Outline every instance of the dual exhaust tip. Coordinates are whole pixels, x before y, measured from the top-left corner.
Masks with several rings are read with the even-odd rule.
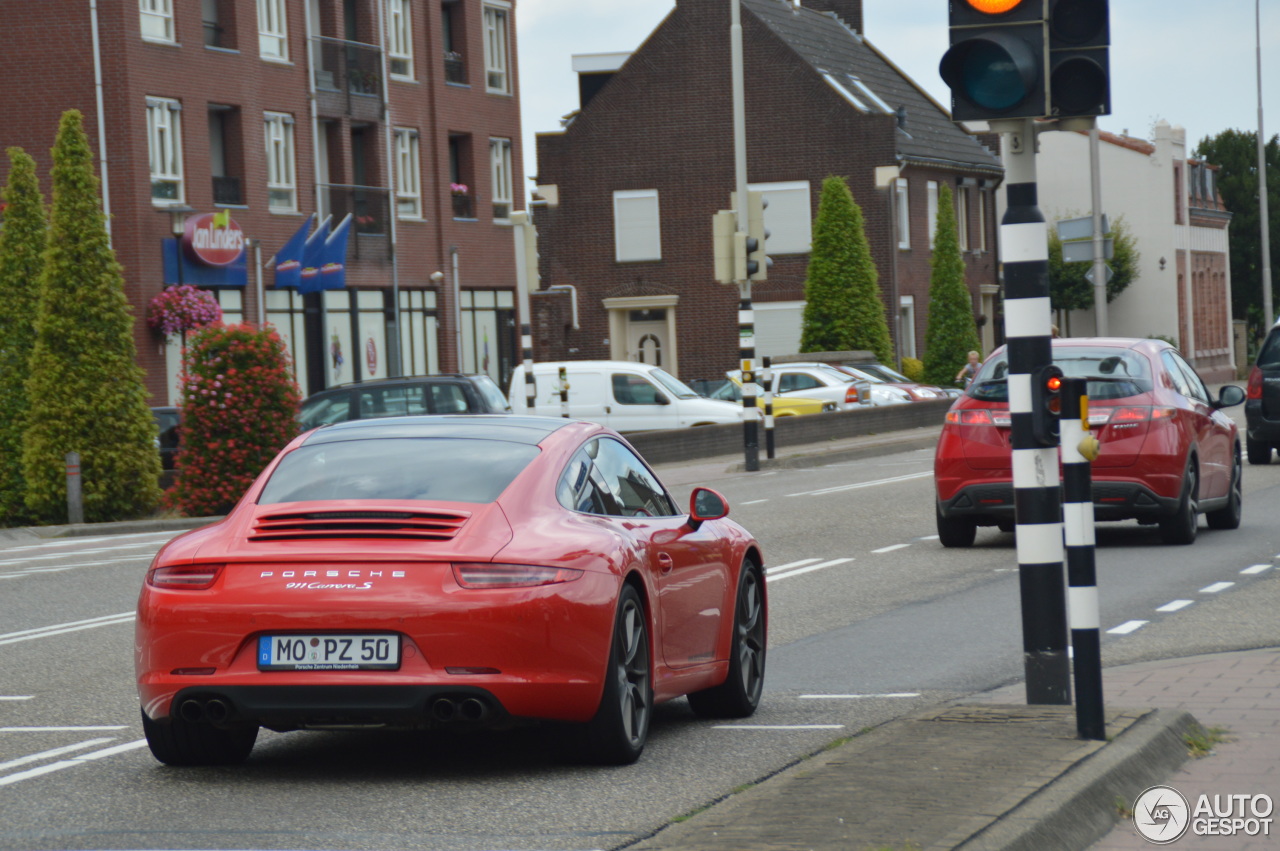
[[[197,723],[204,722],[216,725],[226,723],[231,716],[231,705],[221,698],[215,697],[204,699],[191,698],[184,701],[178,706],[177,713],[182,720],[191,723]]]
[[[431,714],[434,720],[443,723],[461,722],[476,723],[485,721],[491,714],[490,707],[481,699],[474,697],[467,697],[459,700],[449,697],[441,697],[434,700],[431,706]]]

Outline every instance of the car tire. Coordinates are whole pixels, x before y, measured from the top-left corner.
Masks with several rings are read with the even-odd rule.
[[[585,727],[586,758],[593,762],[612,765],[633,764],[643,752],[653,711],[652,667],[646,613],[641,597],[632,585],[624,585],[619,598],[601,703],[594,718]]]
[[[940,506],[936,506],[936,524],[940,542],[946,548],[962,548],[971,547],[975,541],[977,525],[974,520],[965,518],[947,518],[942,514]]]
[[[170,766],[207,766],[240,764],[246,760],[255,744],[259,729],[257,724],[223,728],[204,723],[192,723],[175,716],[163,721],[153,720],[142,712],[142,724],[149,749],[157,760]]]
[[[1246,448],[1248,460],[1251,465],[1266,465],[1270,464],[1272,452],[1272,446],[1267,443],[1254,440],[1250,438],[1246,438]]]
[[[767,616],[763,580],[758,567],[747,559],[742,565],[734,611],[733,634],[726,680],[720,685],[687,695],[690,705],[697,716],[711,718],[743,718],[752,715],[758,707],[763,690],[766,656],[766,634]]]
[[[1194,458],[1188,464],[1184,479],[1181,497],[1176,510],[1171,516],[1159,519],[1159,527],[1162,541],[1166,544],[1177,545],[1190,545],[1196,540],[1198,529],[1198,476]]]
[[[1220,509],[1206,513],[1205,517],[1210,528],[1220,530],[1233,530],[1239,527],[1242,515],[1242,463],[1238,445],[1233,454],[1232,476],[1229,488],[1227,505]]]

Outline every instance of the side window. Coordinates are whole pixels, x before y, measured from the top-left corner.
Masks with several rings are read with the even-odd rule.
[[[330,397],[320,399],[305,407],[299,417],[301,427],[305,430],[328,424],[347,421],[350,416],[350,405],[349,394],[344,392]]]
[[[1183,373],[1189,390],[1186,394],[1190,397],[1209,405],[1211,400],[1207,389],[1196,371],[1181,357],[1173,354],[1173,358]]]
[[[624,445],[614,440],[604,439],[598,441],[599,449],[594,463],[624,516],[673,516],[677,514],[669,497],[641,460]]]
[[[599,451],[600,441],[596,439],[575,454],[567,466],[557,485],[557,499],[564,508],[584,513],[600,515],[618,515],[622,513],[612,495],[605,486],[600,471],[596,468],[594,457]]]
[[[785,392],[805,390],[823,386],[821,382],[812,376],[800,373],[787,373],[782,376],[780,383],[780,392]]]
[[[658,388],[643,377],[624,373],[612,375],[612,384],[614,399],[618,404],[627,405],[647,405],[662,404],[665,400]]]
[[[463,413],[468,411],[468,404],[463,387],[456,384],[432,384],[425,388],[429,394],[430,402],[428,409],[430,413],[439,414]]]
[[[1170,351],[1164,351],[1161,357],[1163,365],[1173,384],[1176,391],[1185,397],[1194,397],[1185,375],[1179,365],[1178,360]]]

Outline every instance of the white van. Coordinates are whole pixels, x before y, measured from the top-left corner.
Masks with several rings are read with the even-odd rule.
[[[564,361],[533,364],[536,386],[536,404],[532,412],[527,407],[524,364],[517,365],[512,375],[508,396],[513,413],[562,416],[560,369],[565,369],[568,388],[568,412],[570,417],[602,424],[621,432],[630,432],[743,422],[743,408],[730,402],[708,399],[698,395],[686,385],[660,368],[637,362],[621,361]]]

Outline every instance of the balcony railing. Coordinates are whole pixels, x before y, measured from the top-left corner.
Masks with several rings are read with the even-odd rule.
[[[213,199],[215,204],[234,205],[243,205],[242,184],[241,179],[237,177],[219,176],[212,176]]]
[[[314,37],[311,55],[315,85],[318,93],[340,93],[347,98],[347,113],[352,114],[353,101],[359,99],[380,99],[383,89],[381,50],[377,46],[326,37]]]
[[[349,240],[349,253],[352,258],[377,260],[390,258],[390,203],[389,192],[386,188],[363,186],[330,184],[321,186],[321,213],[331,215],[334,226],[349,214],[353,215],[352,230],[354,239]]]
[[[453,217],[460,219],[471,219],[475,218],[473,201],[473,196],[469,194],[457,193],[451,195],[452,203]]]
[[[462,54],[455,51],[449,51],[444,54],[444,60],[445,80],[449,83],[465,84],[467,82],[466,77],[466,71]]]

